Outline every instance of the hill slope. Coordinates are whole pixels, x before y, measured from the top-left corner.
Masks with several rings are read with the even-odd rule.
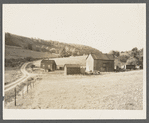
[[[92,52],[93,53],[101,53],[100,51],[94,48],[88,46],[76,44],[69,44],[56,41],[48,40],[37,39],[29,38],[25,37],[12,34],[8,33],[5,33],[5,45],[7,45],[21,47],[24,49],[29,49],[34,51],[43,52],[48,52],[52,53],[61,54],[63,52],[65,52],[65,54],[70,55],[68,56],[73,55],[75,56],[78,55],[88,54]]]
[[[53,53],[43,52],[39,52],[27,49],[24,49],[20,47],[12,46],[5,45],[5,59],[12,59],[13,58],[14,59],[25,58],[29,57],[34,58],[53,58],[58,57],[58,55]]]

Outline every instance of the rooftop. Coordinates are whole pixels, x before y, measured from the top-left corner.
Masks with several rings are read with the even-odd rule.
[[[49,63],[53,64],[54,63],[55,65],[55,60],[42,60],[41,63]]]
[[[78,64],[66,64],[63,66],[70,67],[80,67],[80,65]]]
[[[92,54],[93,59],[97,59],[106,60],[114,60],[114,59],[113,55],[109,54],[102,54],[104,53],[97,54],[93,54],[92,52],[91,56]]]

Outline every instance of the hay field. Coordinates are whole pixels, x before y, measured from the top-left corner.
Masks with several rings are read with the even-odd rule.
[[[77,109],[96,109],[119,110],[142,110],[143,108],[143,73],[142,69],[137,71],[133,71],[118,73],[101,73],[101,75],[93,75],[89,76],[85,75],[71,75],[67,76],[63,75],[63,71],[58,71],[52,72],[42,75],[42,80],[39,81],[36,85],[24,99],[20,98],[18,102],[17,103],[18,107],[17,105],[15,108],[13,104],[9,105],[9,108],[22,109]]]

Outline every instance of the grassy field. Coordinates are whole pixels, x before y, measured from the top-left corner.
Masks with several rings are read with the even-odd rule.
[[[73,75],[65,76],[62,71],[58,71],[47,73],[42,75],[42,80],[39,81],[36,85],[28,94],[24,99],[20,97],[17,103],[17,106],[15,108],[13,103],[9,104],[9,108],[26,109],[97,109],[120,110],[142,110],[143,108],[143,73],[142,69],[137,71],[133,71],[117,73],[101,73],[101,75]],[[8,106],[4,107],[8,109]]]

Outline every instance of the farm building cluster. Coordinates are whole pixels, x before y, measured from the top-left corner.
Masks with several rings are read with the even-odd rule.
[[[118,68],[116,67],[118,66],[114,66],[114,59],[113,55],[109,54],[102,54],[104,53],[97,54],[93,54],[93,53],[91,54],[82,56],[72,57],[59,58],[55,58],[44,60],[41,61],[41,68],[46,69],[44,70],[50,72],[48,71],[60,70],[64,70],[64,74],[66,75],[73,74],[85,74],[85,72],[111,72]],[[132,65],[124,65],[123,68],[126,69],[133,69],[136,67]]]

